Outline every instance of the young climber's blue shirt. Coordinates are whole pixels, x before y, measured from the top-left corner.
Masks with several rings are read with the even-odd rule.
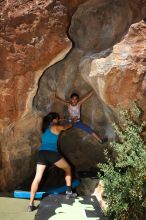
[[[58,136],[60,135],[57,135],[51,132],[50,128],[48,128],[42,135],[42,143],[39,149],[40,150],[46,150],[58,152],[57,144],[58,140]]]

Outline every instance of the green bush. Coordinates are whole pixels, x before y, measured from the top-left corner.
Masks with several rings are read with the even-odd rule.
[[[113,125],[118,138],[118,140],[110,143],[114,153],[114,160],[109,157],[107,151],[105,151],[106,157],[108,162],[105,164],[100,164],[101,171],[103,171],[104,175],[99,177],[103,180],[104,186],[104,192],[108,208],[104,211],[107,216],[112,220],[142,220],[146,219],[144,215],[144,206],[143,189],[144,177],[146,173],[146,146],[141,136],[142,131],[145,123],[140,123],[140,111],[138,107],[134,105],[131,110],[120,110],[118,113],[119,123]]]

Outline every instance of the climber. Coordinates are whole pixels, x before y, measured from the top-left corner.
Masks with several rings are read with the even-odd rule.
[[[39,184],[42,178],[45,169],[47,165],[49,165],[53,164],[59,168],[63,169],[65,172],[65,179],[67,188],[66,193],[67,198],[74,197],[78,196],[77,195],[77,194],[72,192],[71,185],[71,168],[67,161],[66,161],[58,151],[57,144],[59,135],[61,131],[66,130],[72,127],[72,123],[69,123],[65,125],[60,125],[58,124],[59,120],[59,114],[55,112],[51,112],[43,118],[42,127],[42,142],[40,146],[37,159],[36,174],[31,186],[31,191],[30,202],[28,208],[28,212],[30,212],[36,209],[34,202],[35,193],[37,192]]]
[[[68,109],[69,117],[69,121],[72,122],[72,121],[74,122],[73,127],[78,128],[85,131],[96,138],[96,139],[99,143],[103,143],[104,141],[88,126],[81,121],[81,116],[80,118],[81,112],[81,106],[93,93],[93,91],[92,91],[87,94],[81,99],[80,99],[78,94],[76,93],[72,93],[70,97],[70,101],[65,100],[61,98],[55,94],[55,98],[62,103],[66,105],[67,105]]]

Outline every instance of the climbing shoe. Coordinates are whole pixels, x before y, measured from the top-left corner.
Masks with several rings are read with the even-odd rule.
[[[31,212],[35,210],[37,207],[33,205],[29,205],[27,209],[27,212]]]
[[[66,191],[66,199],[75,198],[77,197],[77,193],[73,193],[72,191]]]

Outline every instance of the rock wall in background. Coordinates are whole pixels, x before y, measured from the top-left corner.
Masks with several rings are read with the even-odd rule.
[[[45,69],[65,56],[71,48],[72,44],[66,33],[70,20],[72,14],[81,1],[70,1],[73,3],[68,5],[68,1],[56,1],[52,0],[44,1],[43,0],[37,1],[22,0],[18,1],[9,0],[11,1],[0,1],[0,82],[0,128],[1,134],[0,138],[1,142],[0,153],[0,176],[1,180],[0,187],[1,189],[12,188],[17,185],[28,176],[28,166],[30,171],[33,169],[34,159],[30,159],[33,155],[31,149],[36,146],[36,141],[33,141],[33,138],[38,140],[38,127],[36,125],[41,117],[34,113],[33,114],[32,103],[33,99],[38,87],[38,81]],[[24,160],[27,166],[22,166]],[[17,178],[14,177],[17,172]]]
[[[115,108],[119,104],[126,107],[131,101],[136,99],[143,110],[143,120],[146,116],[145,89],[145,74],[146,70],[145,61],[145,49],[146,23],[141,21],[132,25],[128,28],[133,18],[131,8],[123,2],[113,5],[108,1],[100,3],[96,1],[90,1],[79,6],[72,18],[69,33],[75,44],[75,46],[64,59],[46,70],[40,81],[39,88],[34,100],[34,105],[37,110],[45,115],[52,109],[60,113],[62,117],[67,117],[67,110],[63,104],[61,104],[53,98],[55,91],[61,98],[69,100],[70,94],[75,91],[82,97],[91,90],[94,89],[94,95],[82,105],[82,120],[93,128],[98,135],[103,138],[107,136],[109,141],[115,138],[115,134],[112,128],[112,122],[116,120]],[[60,146],[63,153],[76,168],[78,170],[89,170],[95,168],[98,163],[105,161],[104,154],[104,149],[109,148],[108,143],[101,145],[91,136],[84,132],[78,129],[72,129],[63,133],[61,137]],[[124,16],[128,18],[123,21]]]
[[[33,1],[25,0],[19,2],[11,0],[9,1],[0,1],[0,51],[1,55],[0,60],[0,128],[1,134],[0,138],[1,142],[0,151],[0,177],[1,181],[0,186],[0,190],[12,189],[28,177],[34,170],[35,158],[37,147],[40,142],[39,138],[41,117],[49,111],[53,109],[65,116],[66,110],[64,107],[54,101],[53,94],[56,89],[59,95],[64,98],[69,98],[69,94],[74,90],[78,90],[81,96],[93,88],[95,92],[93,96],[83,107],[82,112],[83,120],[92,127],[102,136],[108,136],[111,140],[113,137],[113,132],[111,127],[111,123],[114,119],[114,107],[119,103],[126,103],[130,100],[136,97],[139,101],[144,113],[145,119],[145,61],[144,57],[145,49],[145,23],[141,22],[133,25],[129,28],[132,23],[140,21],[145,16],[146,2],[142,0],[136,1],[122,1],[112,0],[97,1],[93,0],[87,1],[79,0],[69,1],[63,0]],[[80,169],[86,169],[96,165],[99,160],[103,161],[103,150],[105,146],[98,145],[91,137],[81,131],[71,130],[67,134],[63,134],[61,138],[64,143],[61,147],[68,159]],[[70,136],[77,139],[76,147],[73,145]],[[68,144],[71,150],[68,153]],[[70,54],[66,55],[70,50]]]

